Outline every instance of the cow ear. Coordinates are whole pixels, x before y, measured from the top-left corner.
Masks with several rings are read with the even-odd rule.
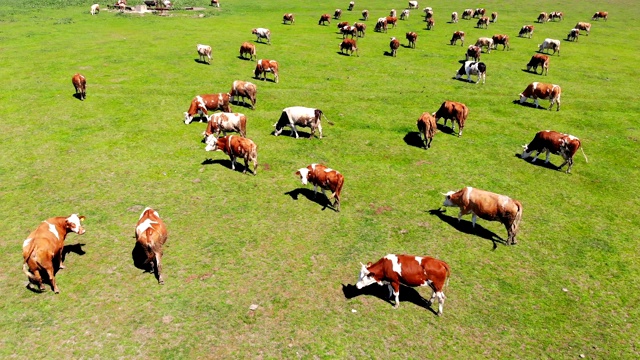
[[[371,267],[372,263],[370,262],[368,262],[366,266],[367,268]]]
[[[301,176],[300,171],[296,171],[295,175],[300,176]]]
[[[82,223],[85,219],[85,216],[79,216],[80,223],[81,221]]]

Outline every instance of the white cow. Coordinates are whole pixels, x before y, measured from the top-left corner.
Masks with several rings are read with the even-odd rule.
[[[408,4],[409,9],[417,9],[418,7],[418,1],[409,1]]]
[[[401,20],[405,20],[408,19],[409,15],[410,15],[410,11],[408,9],[404,9],[401,13],[400,18]]]
[[[212,58],[211,56],[212,50],[211,46],[207,45],[199,44],[197,44],[197,51],[199,55],[199,60],[203,62],[207,62],[209,65]],[[209,57],[208,58],[209,61],[206,61],[205,57]]]
[[[94,15],[100,12],[99,4],[93,4],[90,11],[91,15]]]
[[[270,30],[265,28],[254,28],[256,29],[252,29],[252,34],[256,35],[257,37],[257,42],[261,42],[260,39],[267,39],[268,44],[270,45]]]
[[[554,54],[555,54],[557,50],[559,57],[560,55],[560,44],[561,44],[560,40],[557,40],[548,38],[546,39],[545,39],[543,43],[539,45],[539,52],[543,52],[543,50],[552,49]]]
[[[296,129],[296,125],[303,127],[307,127],[311,128],[310,140],[312,138],[316,129],[318,130],[320,140],[322,137],[322,128],[320,119],[323,114],[322,110],[314,108],[310,108],[298,106],[283,108],[279,121],[273,125],[275,128],[274,135],[277,136],[283,131],[284,126],[289,126],[296,138],[299,138],[298,133]]]

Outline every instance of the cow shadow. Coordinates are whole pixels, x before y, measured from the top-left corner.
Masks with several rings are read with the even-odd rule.
[[[144,270],[144,272],[152,272],[152,266],[147,255],[147,253],[143,246],[137,240],[131,254],[134,266],[139,269]]]
[[[518,153],[517,152],[514,156],[521,159],[522,160],[527,162],[532,165],[536,166],[553,170],[560,170],[560,167],[555,165],[551,163],[551,160],[549,163],[545,163],[545,161],[540,159],[540,158],[534,162],[532,161],[535,156],[531,156],[525,159],[522,158],[522,154]],[[541,153],[541,155],[545,155],[545,153]]]
[[[264,81],[269,82],[276,83],[275,80],[276,79],[269,79],[268,77],[263,79],[259,77],[255,77],[255,76],[252,78],[258,81]]]
[[[424,142],[420,136],[420,132],[413,132],[413,131],[406,134],[403,139],[404,141],[407,145],[416,147],[424,149],[425,148],[424,143]]]
[[[453,75],[452,80],[454,80],[467,83],[474,83],[476,82],[472,80],[474,79],[468,80],[467,81],[466,75],[464,75],[457,78],[454,76]]]
[[[283,129],[281,133],[277,136],[287,137],[291,137],[295,139],[295,133],[291,130],[289,130]],[[311,134],[309,131],[309,133],[298,131],[298,135],[300,139],[301,138],[307,139],[311,138]],[[274,130],[270,134],[275,136],[275,130]]]
[[[409,49],[407,48],[411,48],[411,46],[410,45],[400,44],[401,47]]]
[[[438,131],[439,131],[446,134],[457,136],[457,135],[449,125],[449,127],[444,125],[445,124],[436,123],[436,124]]]
[[[340,51],[337,51],[336,53],[343,56],[350,56],[352,55],[348,52],[345,53]]]
[[[336,211],[331,204],[331,202],[320,190],[319,193],[320,195],[314,193],[313,189],[303,188],[298,188],[284,193],[284,195],[289,195],[292,199],[297,201],[300,195],[304,196],[308,200],[322,206],[322,212],[327,208],[331,208],[332,210]]]
[[[223,166],[230,170],[233,170],[231,164],[231,160],[229,159],[206,159],[200,164],[203,165],[213,165],[218,164]],[[236,162],[236,167],[234,171],[242,173],[245,169],[242,158],[238,160],[240,160],[240,162]],[[246,169],[248,174],[249,173],[253,174],[253,172],[250,167]]]
[[[243,60],[250,61],[254,61],[250,58],[248,58],[238,55],[237,58]]]
[[[526,101],[522,103],[521,104],[519,99],[515,99],[517,100],[513,100],[512,103],[515,104],[525,107],[527,107],[540,110],[549,110],[543,106],[540,106],[536,108],[536,105],[532,102],[528,102]]]
[[[64,245],[61,257],[64,264],[67,254],[72,253],[76,254],[81,256],[86,254],[86,253],[82,248],[82,247],[87,244],[81,243],[76,243],[78,244],[74,244]]]
[[[392,57],[393,57],[393,54],[392,53],[388,51],[384,51],[383,55],[385,56]]]
[[[525,72],[529,74],[535,74],[539,76],[542,76],[544,73],[544,69],[541,73],[537,73],[534,69],[534,71],[527,70],[525,67],[525,69],[521,69],[522,72]]]
[[[491,241],[493,245],[492,250],[497,249],[497,242],[503,245],[507,245],[506,241],[493,232],[485,228],[477,222],[474,229],[471,221],[465,220],[458,221],[457,217],[445,215],[445,210],[438,209],[428,210],[428,214],[437,216],[440,220],[448,224],[452,227],[459,231],[470,235],[474,235],[482,238]]]
[[[194,60],[196,63],[210,65],[210,63],[208,63],[205,61],[198,59],[194,59]]]
[[[74,93],[72,96],[78,100],[82,101],[81,94],[79,93]]]
[[[250,100],[249,102],[242,102],[241,100],[237,100],[233,102],[230,101],[230,104],[241,107],[251,109],[253,110]]]
[[[349,284],[346,285],[342,284],[342,291],[345,298],[350,299],[363,295],[374,296],[388,303],[393,305],[392,296],[389,285],[384,285],[372,284],[361,289],[358,289],[355,285]],[[399,297],[400,303],[409,302],[417,306],[430,311],[437,316],[437,311],[432,308],[429,300],[422,297],[416,289],[402,285],[401,284]],[[431,291],[431,288],[425,287],[425,291],[427,292]]]

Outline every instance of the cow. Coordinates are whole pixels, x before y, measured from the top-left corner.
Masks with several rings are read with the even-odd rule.
[[[265,59],[261,59],[257,61],[256,67],[254,71],[254,78],[259,79],[262,74],[262,80],[265,81],[266,79],[266,74],[270,72],[274,75],[274,82],[277,83],[279,82],[278,65],[277,61],[273,60]]]
[[[273,125],[275,129],[274,134],[276,136],[280,135],[284,128],[284,126],[289,126],[296,138],[299,138],[296,126],[304,127],[308,127],[312,130],[308,139],[312,139],[316,130],[318,130],[319,138],[322,139],[322,135],[321,116],[323,116],[322,110],[318,109],[299,106],[294,106],[283,109],[279,120]]]
[[[245,115],[240,113],[216,113],[211,115],[208,119],[207,127],[203,135],[205,138],[213,134],[217,139],[222,131],[224,137],[229,132],[234,132],[239,133],[241,137],[246,137],[246,124],[247,120]]]
[[[519,94],[520,98],[520,104],[524,103],[527,99],[532,98],[534,99],[534,103],[537,109],[539,106],[538,99],[550,99],[550,105],[549,110],[551,110],[554,104],[557,104],[557,111],[559,111],[561,101],[561,87],[558,85],[545,83],[535,82],[531,82],[526,88],[523,92]]]
[[[456,44],[458,40],[461,40],[461,46],[465,45],[464,44],[464,41],[465,35],[464,31],[455,31],[450,41],[451,46]]]
[[[424,112],[421,116],[417,121],[417,125],[418,129],[421,139],[424,143],[425,149],[429,149],[433,138],[437,130],[437,126],[435,118],[432,113]]]
[[[510,50],[509,37],[508,35],[504,34],[497,34],[492,37],[494,49],[498,50],[497,49],[497,45],[503,44],[503,50]]]
[[[546,151],[546,157],[545,164],[549,163],[550,153],[562,156],[564,161],[558,168],[559,171],[565,164],[569,164],[566,173],[570,173],[573,163],[573,158],[578,149],[582,151],[585,161],[589,162],[583,149],[582,149],[580,140],[574,136],[549,130],[539,131],[528,145],[523,145],[523,151],[521,155],[521,159],[526,159],[531,156],[535,150],[537,153],[532,162],[536,161],[541,152]]]
[[[240,57],[244,59],[245,59],[245,55],[247,54],[250,56],[249,60],[251,61],[255,57],[257,61],[256,49],[255,45],[251,43],[247,42],[243,42],[243,43],[240,48]]]
[[[42,222],[27,238],[23,243],[23,260],[24,258],[23,270],[29,281],[27,288],[32,289],[31,285],[37,286],[36,291],[45,291],[42,274],[46,273],[52,290],[57,294],[60,292],[55,279],[56,270],[65,268],[62,257],[64,248],[64,242],[69,232],[74,232],[80,235],[84,234],[85,230],[81,223],[86,218],[77,214],[72,214],[67,217],[52,217]]]
[[[448,281],[451,272],[449,266],[446,262],[427,256],[419,256],[388,254],[373,264],[370,262],[366,265],[362,264],[361,269],[356,287],[360,289],[371,284],[376,283],[380,285],[388,284],[391,295],[395,296],[394,308],[398,309],[399,303],[399,292],[401,284],[410,287],[418,287],[427,286],[432,289],[432,296],[428,302],[430,307],[436,297],[438,301],[438,316],[442,316],[445,297],[443,290]]]
[[[326,25],[325,22],[329,23],[330,25],[330,17],[332,17],[328,14],[322,14],[318,23],[318,25]]]
[[[344,50],[350,51],[350,55],[352,55],[355,50],[357,56],[359,57],[356,41],[353,39],[343,39],[343,40],[339,47],[340,47],[340,51],[343,55],[344,54]]]
[[[471,82],[471,75],[477,75],[478,77],[476,84],[481,80],[484,85],[486,78],[486,67],[485,63],[481,62],[471,61],[465,61],[465,62],[456,73],[455,78],[458,79],[463,75],[467,74],[467,81]]]
[[[542,68],[540,75],[544,73],[548,76],[548,72],[549,62],[550,60],[549,56],[541,54],[534,54],[527,65],[526,64],[527,70],[528,71],[529,71],[533,68],[533,72],[537,73],[537,69],[540,65]]]
[[[477,28],[482,28],[484,27],[485,29],[488,28],[489,23],[489,19],[490,18],[482,16],[484,17],[479,18],[476,25]]]
[[[408,9],[404,9],[401,13],[400,19],[403,20],[407,20],[409,18],[410,12]]]
[[[162,275],[162,266],[161,261],[163,254],[163,246],[167,239],[167,230],[165,224],[154,209],[147,207],[142,212],[136,225],[135,232],[136,243],[139,248],[143,249],[145,256],[145,260],[143,264],[150,264],[152,270],[155,274],[160,285],[164,285],[164,281]]]
[[[93,4],[92,6],[91,4],[90,11],[91,15],[99,14],[100,10],[99,4]]]
[[[481,37],[476,41],[475,45],[481,48],[486,47],[487,49],[487,53],[490,53],[491,50],[494,46],[493,39],[491,38],[485,37]]]
[[[492,12],[491,15],[491,21],[492,23],[496,23],[498,19],[498,12]]]
[[[365,21],[367,21],[369,16],[369,11],[365,9],[365,10],[362,11],[362,19]]]
[[[473,45],[470,45],[467,50],[465,54],[465,61],[469,60],[469,58],[470,58],[477,62],[480,60],[481,52],[481,48],[477,46]]]
[[[337,27],[340,31],[344,26],[348,26],[349,24],[349,22],[347,21],[343,21],[345,22],[341,22],[337,24]]]
[[[166,0],[162,1],[162,2],[165,8],[171,8],[172,6],[172,4],[170,0]]]
[[[210,45],[197,44],[197,50],[199,57],[199,61],[204,62],[202,63],[206,62],[209,65],[212,58],[211,55],[212,49]],[[208,57],[208,61],[206,60]]]
[[[72,78],[72,83],[75,89],[75,96],[81,100],[82,102],[86,97],[86,79],[82,74],[76,73]]]
[[[289,24],[294,24],[295,20],[294,18],[294,14],[290,13],[285,13],[283,16],[283,24],[287,24],[285,23],[289,22]]]
[[[211,0],[211,2],[210,6],[214,6],[219,8],[220,6],[220,0]]]
[[[469,113],[469,109],[465,104],[457,102],[449,101],[444,101],[438,111],[431,114],[435,117],[436,123],[440,118],[444,118],[444,126],[446,126],[447,120],[451,119],[452,125],[452,132],[455,132],[455,124],[453,120],[455,119],[459,126],[459,130],[458,137],[461,137],[464,126]]]
[[[352,11],[355,5],[355,2],[353,1],[352,0],[349,4],[348,11]]]
[[[434,14],[433,10],[430,9],[432,8],[425,8],[425,17],[424,21],[426,22],[430,19],[433,18]]]
[[[472,220],[473,228],[475,228],[477,217],[490,221],[499,221],[504,225],[507,231],[507,244],[514,245],[517,243],[516,237],[523,210],[522,204],[518,201],[507,196],[494,193],[470,187],[466,187],[456,192],[450,191],[445,194],[445,199],[442,206],[449,207],[459,207],[458,223],[463,215],[472,214]]]
[[[262,42],[261,39],[266,39],[268,44],[270,45],[271,44],[270,39],[270,30],[265,28],[254,28],[251,33],[257,36],[257,38],[256,42]]]
[[[543,52],[543,50],[553,49],[553,54],[558,53],[558,56],[560,56],[560,44],[561,44],[560,40],[557,40],[548,38],[547,37],[542,44],[539,44],[539,48],[538,52]]]
[[[390,12],[389,17],[396,17],[397,15],[397,13],[395,9],[391,9]]]
[[[534,26],[532,25],[525,25],[520,29],[518,37],[523,37],[527,35],[528,35],[528,38],[532,38],[532,37],[534,30]]]
[[[541,12],[538,17],[537,20],[538,23],[543,23],[549,21],[548,14],[545,12]]]
[[[399,48],[400,44],[398,40],[394,37],[391,37],[391,40],[389,44],[390,48],[391,56],[396,57],[397,55],[397,49]]]
[[[205,151],[222,151],[230,157],[232,170],[235,170],[236,161],[238,157],[243,158],[244,162],[244,167],[243,174],[246,174],[248,168],[249,162],[253,162],[253,176],[257,175],[257,146],[253,141],[247,138],[230,135],[218,138],[216,138],[213,134],[204,139],[206,144]]]
[[[462,14],[462,19],[466,19],[469,20],[474,17],[475,10],[471,9],[465,9]]]
[[[310,183],[314,185],[314,199],[317,193],[317,189],[319,186],[323,194],[330,201],[334,198],[334,202],[330,205],[338,212],[340,212],[340,196],[344,181],[344,176],[339,172],[320,164],[312,164],[304,168],[300,168],[295,174],[299,176],[303,185]],[[326,190],[331,191],[331,195],[327,197],[325,191]]]
[[[336,19],[336,20],[340,19],[342,14],[342,10],[340,9],[336,9],[334,12],[334,19]]]
[[[229,91],[230,99],[230,103],[233,103],[235,97],[236,103],[239,103],[239,98],[243,99],[242,100],[242,104],[245,105],[245,98],[248,98],[251,103],[251,109],[254,110],[255,108],[257,89],[255,84],[248,82],[237,80],[233,82],[231,90]]]
[[[484,17],[485,13],[486,13],[486,9],[484,8],[477,8],[474,13],[473,16],[473,17],[478,18]]]
[[[592,20],[596,21],[600,19],[604,19],[606,22],[608,18],[608,12],[604,11],[600,11],[598,12],[597,12],[593,15]]]
[[[452,11],[451,17],[451,21],[449,22],[453,23],[457,23],[459,21],[458,14],[458,13],[454,11],[453,13]]]
[[[385,34],[387,31],[387,22],[386,18],[379,18],[374,29],[375,32],[381,32],[384,30]]]
[[[590,31],[591,25],[590,23],[584,22],[578,22],[574,27],[574,28],[582,31],[586,31],[586,35],[588,36]]]
[[[347,36],[351,36],[352,40],[355,37],[357,37],[358,32],[356,27],[354,26],[345,25],[341,30],[342,36],[343,34],[343,39],[347,37]]]
[[[395,28],[397,23],[397,18],[393,16],[390,16],[386,17],[386,22],[388,25],[392,25],[393,28]]]
[[[563,12],[551,12],[549,16],[549,20],[552,21],[558,20],[562,21],[564,16]]]
[[[418,35],[416,32],[407,32],[406,35],[406,39],[407,39],[409,43],[408,46],[411,48],[415,48]]]
[[[408,8],[411,9],[417,9],[418,7],[418,1],[409,1],[408,4]]]
[[[435,22],[433,18],[434,17],[432,17],[427,20],[427,30],[432,30],[434,26]]]
[[[359,22],[353,24],[356,28],[357,32],[357,37],[365,37],[366,25],[365,23],[357,23]]]
[[[567,41],[575,41],[577,42],[579,37],[580,31],[579,29],[573,28],[575,29],[571,29],[567,36]]]
[[[220,110],[224,112],[232,112],[229,103],[229,99],[230,97],[228,93],[218,93],[216,94],[212,94],[198,95],[194,97],[190,104],[189,110],[184,113],[185,117],[184,122],[186,124],[190,124],[196,114],[207,117],[208,111]]]

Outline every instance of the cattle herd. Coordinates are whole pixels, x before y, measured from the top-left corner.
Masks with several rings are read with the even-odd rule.
[[[191,101],[188,111],[184,113],[184,124],[190,124],[197,115],[201,121],[205,118],[208,123],[202,139],[206,151],[221,151],[229,156],[233,170],[239,157],[244,160],[243,174],[250,170],[249,164],[253,163],[252,174],[257,174],[257,145],[247,137],[247,115],[232,112],[230,104],[235,103],[255,109],[257,89],[255,84],[247,81],[235,80],[229,92],[196,95]],[[399,305],[399,286],[429,286],[433,291],[429,305],[437,297],[441,316],[445,297],[443,290],[451,273],[448,263],[431,257],[388,254],[374,263],[363,264],[356,287],[360,289],[373,283],[389,285],[390,295],[395,296],[395,308]],[[65,237],[70,231],[82,235],[85,231],[81,224],[85,216],[73,214],[67,217],[55,217],[45,220],[23,243],[24,271],[29,281],[27,287],[35,286],[35,290],[44,291],[43,274],[55,293],[60,292],[55,280],[55,271],[64,268],[62,262]],[[517,244],[516,237],[523,210],[522,203],[507,196],[469,187],[456,191],[444,193],[443,207],[459,207],[458,222],[463,215],[471,214],[473,228],[478,217],[486,220],[502,222],[507,231],[507,244]],[[161,270],[162,246],[167,239],[166,226],[154,209],[145,208],[135,228],[136,245],[144,251],[144,261],[155,274],[160,284],[164,282]],[[564,161],[558,170],[568,164],[566,172],[570,172],[573,165],[573,157],[579,148],[587,160],[578,137],[549,130],[538,132],[529,144],[523,146],[522,160],[537,152],[532,162],[544,151],[547,164],[551,153],[560,155]],[[461,138],[470,109],[463,103],[446,100],[435,113],[424,112],[416,123],[425,149],[429,149],[437,129],[438,119],[444,119],[444,127],[451,119],[451,132],[455,134],[456,123]],[[467,81],[471,81],[471,75],[477,75],[477,82],[485,83],[487,66],[479,60],[484,49],[487,54],[501,44],[504,50],[510,50],[509,35],[497,34],[492,37],[482,37],[466,49],[464,62],[455,75],[456,80],[465,75]],[[327,198],[336,212],[340,212],[340,196],[345,177],[338,171],[321,164],[311,164],[296,171],[303,185],[312,184],[316,195],[318,188],[332,192]],[[324,112],[314,107],[293,106],[283,109],[274,127],[273,136],[279,136],[285,127],[290,127],[291,136],[299,137],[297,127],[310,127],[309,140],[316,134],[320,140],[323,136],[321,122]],[[267,80],[266,73],[272,73],[273,83],[279,83],[278,61],[257,58],[255,45],[245,41],[240,48],[240,58],[256,62],[253,78]],[[539,99],[550,99],[550,111],[554,104],[559,112],[561,91],[560,85],[531,82],[520,95],[520,104],[531,98],[537,108]],[[538,51],[526,65],[527,71],[542,69],[540,74],[548,75],[550,56],[541,53],[551,51],[560,57],[560,40],[547,38],[538,47]],[[365,36],[366,24],[358,22],[352,26],[347,22],[339,22],[338,29],[343,35],[340,51],[358,55],[357,38]],[[460,18],[470,20],[478,17],[477,28],[488,28],[489,24],[497,22],[498,13],[494,11],[489,19],[484,8],[464,10]],[[378,18],[373,31],[386,32],[397,24],[396,9],[391,9],[388,16]],[[72,77],[76,99],[86,100],[86,78],[79,73]],[[568,34],[567,41],[577,41],[579,35],[590,33],[591,23],[579,22]],[[212,49],[210,45],[197,44],[198,62],[210,64],[212,60]],[[255,28],[250,30],[256,37],[255,42],[271,45],[271,30],[264,28]],[[539,13],[537,23],[564,20],[563,12]],[[317,25],[331,24],[331,19],[341,20],[342,9],[336,9],[332,16],[327,13],[321,15]],[[428,30],[434,26],[434,10],[428,7],[423,10]],[[409,1],[407,8],[401,12],[401,20],[409,20],[410,10],[418,8],[418,1]],[[449,45],[464,44],[465,32],[459,30],[454,33]],[[523,25],[517,36],[533,38],[534,25]],[[409,42],[408,48],[415,48],[418,34],[410,31],[405,37]],[[399,41],[392,36],[389,55],[395,57],[399,48]],[[283,24],[291,25],[295,23],[294,13],[284,13]],[[601,11],[593,15],[592,20],[607,19],[609,13]],[[450,24],[458,24],[458,12],[452,12]],[[98,3],[90,8],[91,16],[100,12]],[[368,21],[369,11],[365,9],[362,13],[362,21]],[[356,2],[350,1],[348,11],[353,11]],[[212,0],[210,5],[220,7],[219,1]],[[124,0],[119,0],[117,4],[127,4]],[[232,131],[239,135],[226,135]]]

